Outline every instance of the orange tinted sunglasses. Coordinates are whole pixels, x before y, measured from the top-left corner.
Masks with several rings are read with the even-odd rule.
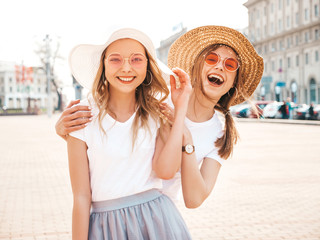
[[[226,58],[224,59],[223,60],[223,65],[226,70],[230,72],[234,72],[237,71],[240,66],[239,61],[233,58]],[[214,66],[218,64],[221,60],[221,58],[219,54],[212,52],[205,57],[205,63],[211,66]]]

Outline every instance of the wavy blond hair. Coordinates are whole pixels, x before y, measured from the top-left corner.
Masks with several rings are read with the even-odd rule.
[[[148,118],[152,117],[156,122],[160,122],[160,128],[162,128],[165,124],[164,120],[159,116],[162,116],[160,112],[160,103],[164,101],[169,95],[169,90],[158,66],[156,62],[145,48],[145,52],[148,60],[147,69],[147,73],[143,83],[136,88],[135,96],[137,105],[135,118],[133,123],[132,132],[132,147],[134,147],[134,143],[138,132],[138,128],[142,127],[146,129],[151,133],[148,123]],[[109,91],[109,85],[107,79],[106,81],[104,63],[107,47],[101,55],[100,63],[93,85],[91,93],[99,111],[98,119],[100,128],[105,135],[106,133],[102,126],[101,121],[109,111],[116,116],[110,109],[108,105],[110,96]]]

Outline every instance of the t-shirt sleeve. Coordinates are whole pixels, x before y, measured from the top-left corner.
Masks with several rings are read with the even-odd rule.
[[[85,142],[86,142],[86,129],[88,127],[83,128],[79,130],[69,133],[70,136],[77,138]],[[84,99],[83,101],[82,99],[78,105],[82,105],[91,106],[89,100],[90,99]]]
[[[205,157],[210,158],[217,161],[218,162],[222,165],[223,165],[225,160],[223,158],[222,159],[218,153],[218,149],[214,148],[216,149],[214,149]]]
[[[78,130],[70,133],[69,135],[76,138],[81,140],[85,142],[86,142],[86,139],[85,128]]]

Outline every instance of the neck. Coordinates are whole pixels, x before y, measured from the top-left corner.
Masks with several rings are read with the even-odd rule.
[[[206,98],[203,94],[198,94],[196,97],[195,91],[193,91],[190,97],[189,103],[188,106],[187,116],[191,121],[196,122],[202,122],[207,121],[212,118],[212,117],[215,112],[214,108],[217,103],[217,101],[212,101]]]
[[[131,93],[112,93],[110,90],[110,97],[108,107],[109,108],[111,112],[108,113],[114,113],[116,116],[116,120],[120,121],[124,121],[128,119],[134,113],[136,109],[136,105],[135,92]]]

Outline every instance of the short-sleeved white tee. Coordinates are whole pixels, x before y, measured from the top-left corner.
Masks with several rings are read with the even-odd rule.
[[[87,155],[89,160],[90,176],[90,180],[92,195],[92,201],[100,201],[119,198],[148,190],[154,188],[160,189],[162,185],[161,179],[157,178],[152,170],[152,160],[155,148],[155,142],[158,128],[158,124],[150,116],[149,121],[150,134],[146,129],[139,127],[133,150],[132,147],[132,126],[135,115],[134,113],[126,122],[119,122],[115,120],[108,114],[103,118],[101,124],[106,133],[105,135],[99,127],[98,115],[99,111],[91,99],[80,102],[81,105],[89,105],[92,107],[93,119],[86,128],[73,132],[70,135],[85,142],[87,146]]]
[[[217,161],[222,165],[225,160],[220,157],[218,153],[218,150],[214,143],[217,139],[223,135],[223,124],[220,118],[223,116],[217,116],[221,113],[216,112],[210,120],[203,122],[194,122],[186,118],[185,123],[189,130],[190,130],[195,148],[195,153],[197,161],[200,167],[204,158],[209,158],[213,159]],[[170,197],[174,201],[178,200],[181,196],[181,175],[179,170],[173,179],[163,181],[163,188],[162,192]]]

